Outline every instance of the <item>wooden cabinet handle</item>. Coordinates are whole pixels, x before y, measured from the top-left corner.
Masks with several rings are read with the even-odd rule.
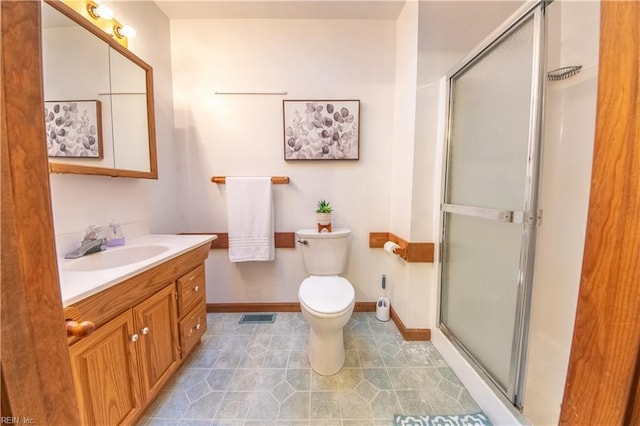
[[[68,337],[76,337],[81,338],[85,337],[89,335],[95,331],[95,324],[89,321],[85,321],[77,322],[79,321],[66,320],[65,326]]]

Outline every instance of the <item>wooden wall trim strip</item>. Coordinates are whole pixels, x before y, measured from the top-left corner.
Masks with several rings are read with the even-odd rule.
[[[207,312],[214,313],[230,313],[253,312],[301,312],[299,302],[284,302],[280,303],[207,303]],[[395,311],[392,306],[391,311],[391,318],[406,341],[427,341],[431,340],[431,329],[410,329],[405,326]],[[356,302],[353,312],[376,312],[376,302]]]
[[[274,234],[275,242],[275,248],[295,248],[295,232],[277,232]]]
[[[390,309],[390,315],[391,319],[394,323],[403,337],[407,341],[431,341],[431,329],[417,329],[407,328],[402,321],[392,306]],[[357,302],[354,311],[357,312],[376,312],[376,302]]]
[[[433,263],[434,259],[434,243],[430,242],[416,242],[408,241],[390,232],[371,232],[369,236],[369,248],[383,248],[386,241],[391,241],[399,245],[404,251],[403,253],[398,255],[408,262],[416,262]]]
[[[370,232],[369,239],[369,247],[372,248],[383,248],[386,241],[389,241],[389,232]]]
[[[275,232],[274,235],[275,244],[275,248],[295,248],[295,232]],[[218,239],[211,241],[211,249],[228,249],[229,246],[228,233],[220,233],[216,232],[212,233],[202,232],[196,233],[179,233],[182,235],[216,235]]]
[[[637,257],[640,252],[640,83],[640,1],[602,1],[601,6],[598,89],[593,168],[582,271],[574,331],[560,420],[562,425],[595,424],[637,424],[639,407],[633,403],[638,390],[640,342],[640,322],[637,317],[640,310],[640,264]]]
[[[390,309],[391,317],[403,337],[405,341],[431,341],[431,330],[427,328],[426,329],[408,328],[406,327],[392,306]]]

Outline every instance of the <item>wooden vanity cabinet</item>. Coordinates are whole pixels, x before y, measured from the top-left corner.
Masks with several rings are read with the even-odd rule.
[[[65,308],[65,318],[74,321],[91,321],[96,325],[96,331],[86,337],[69,337],[69,350],[81,421],[83,425],[107,425],[132,424],[138,419],[197,344],[206,329],[206,309],[204,263],[209,251],[208,245],[204,245]]]
[[[92,425],[112,425],[129,422],[132,418],[136,418],[146,402],[154,398],[166,381],[177,368],[180,360],[177,345],[177,334],[175,304],[175,289],[173,285],[169,285],[139,305],[111,320],[91,335],[71,346],[70,352],[72,368],[83,424]]]

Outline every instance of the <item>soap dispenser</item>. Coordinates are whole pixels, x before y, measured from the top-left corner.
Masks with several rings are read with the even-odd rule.
[[[108,225],[107,236],[107,246],[112,247],[121,246],[125,244],[125,238],[121,228],[120,224],[113,221]]]

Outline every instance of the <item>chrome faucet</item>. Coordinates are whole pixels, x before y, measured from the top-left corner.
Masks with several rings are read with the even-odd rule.
[[[106,249],[106,239],[103,235],[103,231],[101,227],[97,225],[92,225],[87,228],[80,247],[72,252],[65,255],[65,259],[73,259],[101,251]]]

